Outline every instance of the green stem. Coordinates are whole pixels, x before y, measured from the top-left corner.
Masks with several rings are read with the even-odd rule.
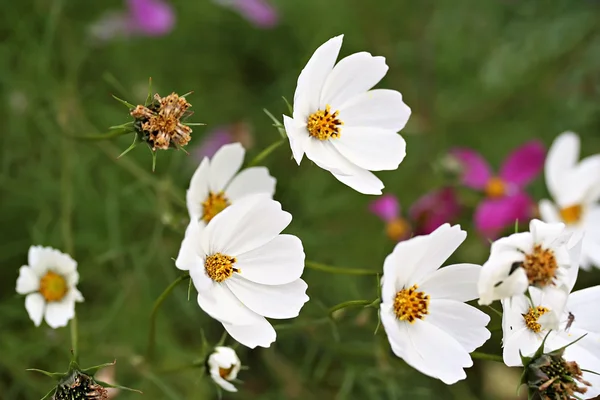
[[[185,274],[180,276],[167,287],[161,294],[157,299],[154,304],[150,317],[150,324],[148,341],[147,356],[148,359],[151,360],[154,354],[155,338],[156,318],[159,310],[162,304],[178,284],[190,278],[189,274]]]
[[[381,273],[378,271],[365,269],[343,268],[331,266],[315,262],[309,261],[305,261],[305,266],[311,269],[334,274],[356,275],[369,276],[376,276]]]
[[[78,363],[78,325],[77,316],[75,315],[71,320],[69,324],[70,325],[71,343],[72,356],[74,361]]]
[[[315,325],[319,325],[328,323],[331,321],[329,317],[324,317],[318,319],[301,321],[297,321],[293,323],[287,323],[274,325],[274,329],[277,331],[291,330],[303,328]]]
[[[336,305],[330,308],[328,313],[331,315],[335,312],[341,309],[351,307],[366,307],[372,305],[379,300],[372,301],[370,300],[351,300]]]
[[[248,163],[248,167],[250,167],[258,165],[272,152],[284,143],[287,139],[288,138],[281,138],[281,139],[267,147]]]
[[[197,361],[183,365],[180,365],[180,366],[163,369],[158,372],[161,374],[174,373],[183,371],[196,368],[203,368],[204,364],[204,360],[200,361]]]
[[[470,354],[473,359],[477,359],[494,361],[503,363],[504,362],[502,356],[491,354],[480,352],[472,352]]]
[[[67,134],[64,136],[74,139],[93,141],[98,141],[107,140],[135,132],[130,128],[123,128],[121,129],[116,129],[104,134],[87,135],[83,135]]]

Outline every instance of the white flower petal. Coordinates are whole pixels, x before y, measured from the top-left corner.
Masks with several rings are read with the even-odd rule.
[[[44,313],[45,305],[45,301],[42,295],[38,293],[30,293],[25,299],[25,307],[29,315],[30,319],[34,322],[35,326],[40,326]]]
[[[237,256],[236,268],[241,270],[240,275],[247,280],[261,284],[270,285],[278,285],[290,283],[300,278],[303,272],[305,255],[303,249],[302,243],[299,238],[292,235],[279,235],[266,244],[256,249],[244,253]]]
[[[53,271],[66,277],[76,274],[77,276],[77,280],[78,282],[77,266],[77,262],[70,257],[70,255],[55,250],[53,257],[54,263],[52,267]]]
[[[507,257],[511,257],[515,259],[515,261],[523,261],[523,253],[529,253],[533,251],[534,243],[534,238],[531,232],[512,233],[510,236],[498,239],[492,243],[490,253],[490,259],[497,254],[502,254]]]
[[[420,267],[420,262],[429,249],[429,243],[428,236],[417,236],[412,238],[398,243],[395,247],[391,254],[387,256],[384,262],[384,274],[382,280],[382,296],[385,301],[391,299],[392,303],[399,289],[400,290],[411,286],[416,283],[410,280],[414,270]]]
[[[574,186],[572,189],[573,190],[581,195],[577,197],[581,203],[593,203],[598,201],[600,196],[600,155],[594,155],[585,158],[573,169],[572,173],[569,177]]]
[[[73,300],[69,297],[65,297],[62,301],[58,302],[50,302],[46,304],[45,316],[45,320],[48,325],[49,326],[54,329],[66,326],[71,319],[75,316],[75,304]]]
[[[565,172],[571,170],[576,164],[579,157],[579,150],[580,144],[579,137],[574,132],[565,132],[557,137],[554,141],[548,152],[545,162],[545,176],[548,189],[554,199],[558,201],[559,196],[562,191],[562,186],[564,181],[563,176]]]
[[[535,219],[530,222],[530,230],[536,244],[541,244],[544,249],[552,248],[560,246],[567,243],[571,236],[565,232],[565,225],[562,223],[557,223],[551,224]]]
[[[316,163],[320,167],[329,171],[335,174],[346,175],[350,175],[358,170],[361,170],[361,168],[352,163],[339,152],[333,144],[334,139],[323,141],[313,138],[309,138],[309,140],[305,142],[305,148],[304,148],[307,158]]]
[[[352,174],[348,175],[335,173],[336,172],[331,171],[333,175],[336,179],[360,193],[370,195],[380,195],[384,186],[383,182],[378,178],[372,172],[356,167]]]
[[[201,309],[213,318],[224,324],[252,325],[258,323],[262,317],[252,311],[237,298],[224,283],[213,283],[208,289],[198,290],[197,301]]]
[[[226,197],[232,202],[233,202],[247,195],[263,193],[272,196],[275,191],[276,179],[272,177],[266,167],[252,167],[244,170],[235,176],[226,188]]]
[[[243,278],[243,275],[234,274],[232,277],[224,281],[224,282],[234,295],[248,308],[258,314],[269,318],[280,319],[284,319],[297,317],[302,307],[309,299],[306,293],[307,285],[301,278],[295,281],[284,285],[263,285],[252,282]]]
[[[319,104],[319,109],[325,109],[326,105],[330,105],[333,110],[338,110],[350,99],[369,90],[375,85],[384,77],[388,70],[384,57],[373,57],[370,53],[364,52],[359,52],[346,57],[339,61],[328,76],[323,86]]]
[[[294,119],[306,120],[310,114],[316,111],[319,107],[319,102],[322,89],[326,79],[331,72],[339,53],[343,39],[343,35],[339,35],[327,41],[316,50],[298,77],[297,85],[294,97]]]
[[[394,90],[382,89],[375,89],[358,95],[345,102],[339,111],[339,119],[344,123],[343,127],[363,127],[376,128],[390,130],[397,132],[404,128],[411,114],[411,110],[404,102],[401,93]]]
[[[266,319],[261,317],[257,323],[250,325],[235,325],[224,323],[222,324],[231,337],[243,345],[252,349],[258,346],[267,348],[276,340],[276,333],[273,327]]]
[[[488,305],[495,301],[522,294],[527,290],[529,283],[525,270],[518,265],[525,260],[524,254],[507,245],[504,247],[506,251],[492,251],[490,258],[483,264],[478,284],[479,300],[479,305]],[[499,239],[499,241],[510,239],[510,238]]]
[[[456,264],[442,268],[425,278],[419,286],[419,290],[423,291],[432,297],[432,299],[446,299],[464,302],[478,298],[478,293],[477,286],[482,267],[474,264]]]
[[[366,127],[342,127],[342,128],[340,137],[332,141],[333,146],[346,158],[351,162],[361,168],[373,171],[388,170],[396,170],[406,155],[406,143],[402,136],[390,130]]]
[[[300,164],[305,152],[305,148],[309,140],[311,139],[308,133],[306,125],[306,120],[303,125],[297,121],[285,115],[283,117],[285,129],[287,134],[294,159],[299,166]]]
[[[486,327],[490,320],[488,315],[474,307],[459,301],[431,298],[429,306],[429,313],[425,318],[426,321],[436,326],[451,336],[459,342],[468,353],[473,351],[484,344],[491,336],[490,332]]]
[[[64,253],[50,247],[35,246],[31,246],[29,250],[28,259],[28,265],[39,278],[43,277],[49,268],[55,269],[61,260],[60,256]]]
[[[505,364],[510,367],[522,366],[522,363],[519,351],[524,356],[532,356],[542,343],[543,337],[533,332],[526,327],[518,330],[503,340],[503,359]]]
[[[575,319],[573,320],[572,327],[581,329],[595,333],[600,334],[600,318],[598,318],[598,307],[600,303],[600,286],[594,286],[571,293],[566,306],[566,310],[574,315]]]
[[[558,223],[563,222],[558,209],[552,202],[546,199],[544,199],[539,202],[539,212],[542,220],[548,223]]]
[[[245,151],[240,143],[233,143],[222,146],[215,154],[210,161],[209,183],[209,187],[212,192],[217,193],[224,189],[241,167],[244,159]]]
[[[208,239],[208,250],[210,255],[219,252],[233,257],[259,247],[274,239],[291,221],[291,215],[281,209],[281,204],[270,199],[268,195],[259,194],[247,196],[228,207],[213,218],[203,232]]]
[[[201,246],[202,238],[200,225],[198,221],[193,218],[187,226],[185,236],[180,247],[179,253],[175,262],[175,264],[178,269],[186,271],[195,268],[200,268],[204,267],[204,258],[202,257],[205,253]]]
[[[16,292],[20,294],[28,294],[37,291],[39,288],[39,278],[29,266],[22,266],[19,270],[19,276],[16,283]]]
[[[210,166],[209,159],[205,157],[195,171],[191,179],[189,188],[186,193],[186,203],[190,219],[201,218],[203,215],[204,211],[201,204],[207,199],[209,192]]]

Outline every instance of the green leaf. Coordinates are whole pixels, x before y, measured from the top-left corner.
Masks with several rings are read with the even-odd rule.
[[[118,101],[124,105],[129,109],[134,109],[136,106],[122,99],[121,99],[114,95],[112,95],[113,98]]]
[[[132,150],[138,145],[138,134],[134,135],[134,139],[131,145],[116,158],[118,159],[124,156]]]

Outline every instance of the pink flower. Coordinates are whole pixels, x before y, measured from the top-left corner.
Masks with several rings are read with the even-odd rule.
[[[265,0],[215,0],[215,2],[223,6],[225,6],[235,10],[250,22],[260,28],[271,28],[277,25],[279,17],[275,9]]]
[[[540,141],[535,140],[526,143],[511,153],[504,162],[498,175],[493,174],[489,165],[480,154],[473,150],[465,148],[456,148],[450,152],[462,165],[462,183],[466,186],[483,192],[487,196],[476,208],[474,219],[475,226],[482,233],[490,238],[496,238],[504,228],[515,223],[516,220],[525,221],[531,218],[534,208],[534,202],[524,191],[524,187],[540,173],[543,167],[545,156],[545,148]]]
[[[399,241],[407,239],[410,237],[411,229],[409,222],[401,216],[401,208],[398,200],[396,196],[389,194],[384,194],[369,204],[369,211],[383,220],[386,224],[386,233],[389,238],[394,241]]]
[[[206,157],[210,158],[223,146],[230,143],[240,142],[246,150],[250,149],[253,145],[254,141],[250,126],[243,122],[237,122],[230,125],[220,126],[208,132],[199,145],[192,150],[194,162],[196,164],[200,162]]]
[[[446,187],[434,190],[426,194],[417,200],[411,207],[408,214],[415,225],[415,234],[422,235],[431,233],[444,223],[453,223],[458,217],[461,210],[455,191],[452,187]]]

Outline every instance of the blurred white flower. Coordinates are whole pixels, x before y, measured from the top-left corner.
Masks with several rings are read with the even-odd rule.
[[[35,326],[40,326],[43,317],[51,328],[64,327],[75,315],[75,302],[83,302],[83,297],[76,287],[79,277],[77,270],[77,263],[69,255],[49,247],[31,246],[28,253],[28,265],[22,266],[19,271],[19,276],[16,283],[16,291],[20,294],[27,295],[25,299],[25,306],[28,313]]]
[[[595,155],[579,161],[580,139],[574,132],[565,132],[556,138],[550,149],[545,162],[545,176],[547,187],[555,203],[545,199],[539,202],[539,211],[542,219],[547,222],[565,222],[568,231],[573,233],[572,241],[582,240],[580,266],[587,271],[593,265],[600,267],[600,203],[600,155]]]
[[[380,194],[384,184],[370,171],[395,170],[404,158],[406,151],[406,142],[397,132],[405,126],[411,113],[410,109],[403,101],[402,96],[398,91],[382,89],[369,90],[384,77],[388,69],[384,57],[374,57],[366,52],[355,53],[343,59],[334,66],[342,44],[343,34],[329,40],[317,49],[299,76],[294,97],[293,118],[283,115],[284,123],[294,158],[299,165],[304,154],[318,166],[331,172],[340,181],[363,194]]]
[[[216,384],[226,391],[231,392],[237,392],[237,388],[230,382],[236,379],[238,373],[241,367],[241,362],[235,351],[231,347],[218,346],[208,358],[207,362],[210,375]]]
[[[208,314],[222,323],[229,334],[240,343],[251,348],[258,346],[269,347],[276,337],[276,331],[265,318],[284,319],[296,317],[302,307],[308,300],[306,283],[300,278],[304,268],[304,253],[302,243],[297,237],[279,233],[291,223],[292,215],[282,210],[279,203],[270,199],[268,195],[260,194],[246,197],[237,201],[215,216],[203,230],[197,220],[191,219],[176,262],[177,268],[189,271],[193,283],[198,292],[198,304]]]
[[[187,206],[190,219],[197,219],[202,227],[220,212],[230,205],[250,194],[265,194],[272,198],[275,190],[276,180],[269,173],[267,167],[255,167],[247,168],[238,173],[244,160],[245,151],[240,143],[233,143],[222,146],[210,160],[205,157],[202,161],[192,177],[186,197]]]
[[[519,351],[524,356],[532,356],[542,343],[543,339],[547,336],[543,352],[550,352],[567,345],[564,355],[564,359],[576,362],[584,370],[583,378],[593,384],[581,398],[588,399],[600,395],[600,376],[588,371],[600,371],[600,321],[597,310],[600,299],[600,285],[574,292],[569,295],[565,306],[563,296],[557,296],[551,291],[542,291],[536,288],[530,288],[531,299],[524,295],[520,295],[510,299],[503,300],[503,356],[505,364],[509,366],[522,366]],[[554,307],[562,308],[563,312],[559,320],[555,320],[551,312]],[[576,343],[569,345],[578,339]]]
[[[465,303],[477,298],[477,283],[481,267],[473,264],[456,264],[439,269],[442,265],[466,238],[466,233],[457,225],[444,224],[429,235],[415,237],[397,244],[394,250],[385,260],[382,287],[381,320],[394,353],[420,372],[450,384],[466,378],[464,368],[474,365],[469,354],[490,338],[490,332],[485,328],[490,320],[488,315]]]
[[[576,279],[580,246],[580,242],[568,244],[571,234],[565,230],[565,224],[559,223],[549,224],[535,219],[530,222],[530,232],[515,233],[492,243],[490,256],[488,260],[483,266],[478,286],[480,299],[479,304],[485,305],[490,304],[495,300],[499,300],[522,294],[531,286],[537,287],[544,290],[548,288],[557,288],[563,291],[565,300],[572,279]],[[558,316],[563,311],[557,310]]]

